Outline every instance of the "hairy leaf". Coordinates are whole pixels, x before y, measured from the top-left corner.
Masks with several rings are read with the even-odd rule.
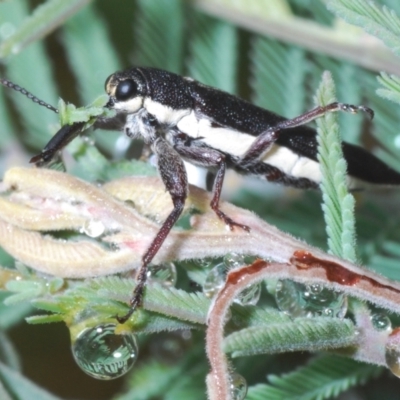
[[[381,368],[361,363],[356,362],[352,360],[335,356],[323,356],[315,359],[305,366],[300,368],[296,371],[279,377],[272,375],[268,376],[270,385],[262,384],[250,388],[247,398],[249,400],[259,400],[263,399],[278,400],[319,400],[331,398],[354,386],[365,383],[367,379],[378,376],[381,372]]]

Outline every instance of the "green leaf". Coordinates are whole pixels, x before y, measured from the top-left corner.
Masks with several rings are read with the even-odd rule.
[[[379,82],[383,86],[387,89],[378,89],[377,94],[384,98],[385,98],[396,103],[400,103],[400,78],[394,75],[390,75],[384,72],[381,72],[381,76],[377,78]]]
[[[28,321],[34,323],[44,323],[63,320],[73,329],[72,336],[79,333],[84,327],[91,326],[106,322],[115,322],[115,315],[124,315],[128,310],[128,304],[135,284],[132,279],[124,279],[117,276],[107,276],[93,279],[78,283],[66,291],[53,296],[40,298],[32,301],[33,305],[44,310],[56,312],[56,316],[39,316],[31,317]],[[205,323],[210,301],[201,293],[188,293],[182,290],[173,288],[165,288],[157,284],[151,284],[146,287],[143,309],[137,310],[128,322],[138,332],[149,333],[168,330],[193,329]],[[84,310],[93,310],[88,315]]]
[[[339,128],[336,122],[336,115],[333,113],[328,113],[317,120],[318,132],[317,139],[319,147],[318,158],[322,174],[321,188],[323,196],[323,203],[322,207],[327,227],[328,239],[328,247],[333,254],[353,262],[357,261],[355,250],[355,238],[354,199],[352,195],[348,193],[346,181],[346,173],[347,165],[342,153],[341,146],[341,138],[339,134]],[[322,82],[316,96],[316,103],[323,106],[327,105],[336,101],[333,81],[329,73],[324,73]]]
[[[40,324],[58,322],[63,322],[64,320],[62,315],[56,314],[48,314],[50,315],[45,314],[47,315],[42,315],[27,317],[26,320],[29,324],[35,325],[36,324]],[[42,309],[45,309],[45,305],[43,305]]]
[[[7,89],[0,87],[0,114],[3,118],[0,118],[0,149],[7,148],[13,141],[12,131],[13,129],[13,125],[10,113],[6,105],[5,98],[5,93]]]
[[[94,5],[90,5],[69,20],[64,26],[63,39],[63,43],[68,56],[67,60],[73,71],[77,84],[78,92],[84,104],[90,102],[95,98],[104,92],[104,83],[107,77],[121,68],[121,63],[117,52],[114,47],[108,32],[105,28],[106,21],[102,17],[96,10]],[[119,134],[115,132],[102,131],[95,134],[97,145],[101,148],[112,154],[115,146],[115,141]]]
[[[325,355],[314,359],[305,366],[292,373],[285,374],[280,377],[272,375],[268,375],[270,385],[260,384],[250,388],[247,395],[246,400],[262,400],[266,399],[271,400],[317,400],[328,399],[336,396],[352,387],[365,383],[368,379],[376,377],[382,372],[381,368],[354,361],[350,359],[338,357],[338,356]]]
[[[17,350],[11,340],[5,332],[0,331],[0,362],[4,363],[13,369],[17,371],[21,371],[21,361],[19,356]],[[1,394],[0,397],[2,399]]]
[[[338,319],[323,317],[317,317],[313,318],[302,318],[290,319],[286,322],[274,323],[270,323],[244,329],[233,333],[227,336],[224,340],[224,351],[230,353],[233,357],[246,356],[258,354],[272,353],[294,351],[313,351],[332,348],[345,347],[354,344],[356,337],[354,324],[348,319]]]
[[[68,96],[81,95],[82,103],[86,104],[102,92],[105,77],[121,67],[119,56],[124,60],[124,65],[147,65],[187,74],[218,87],[247,96],[250,88],[257,103],[288,117],[299,115],[311,104],[310,93],[322,70],[329,69],[335,78],[339,100],[354,104],[365,102],[377,112],[372,126],[377,143],[391,151],[373,149],[382,159],[400,168],[400,158],[398,105],[385,102],[372,94],[378,85],[372,73],[332,57],[323,56],[309,50],[317,41],[331,44],[343,54],[354,48],[349,35],[337,43],[336,33],[348,32],[331,27],[332,15],[327,13],[322,2],[311,0],[270,1],[226,0],[206,10],[206,2],[191,3],[175,0],[140,0],[115,7],[114,2],[97,2],[77,15],[45,43],[48,52],[33,44],[17,56],[10,54],[9,63],[2,66],[2,73],[51,104],[56,104],[60,91],[54,81],[52,71],[56,73],[57,81]],[[160,330],[192,329],[191,346],[200,350],[192,357],[166,366],[142,347],[140,363],[135,367],[125,399],[155,398],[176,399],[205,399],[204,378],[208,370],[204,357],[204,344],[194,328],[204,329],[210,301],[200,294],[189,294],[182,291],[148,286],[145,298],[145,309],[138,310],[129,326],[148,333]],[[66,321],[69,326],[79,325],[80,318],[87,319],[81,324],[115,320],[114,314],[126,312],[134,284],[133,280],[110,282],[105,278],[92,286],[89,282],[68,280],[65,285],[70,289],[62,293],[45,293],[33,302],[37,307],[54,313],[27,318],[30,323]],[[323,247],[325,237],[320,216],[318,194],[288,191],[261,183],[257,195],[252,182],[241,193],[242,205],[266,217],[271,222],[309,242]],[[382,200],[376,195],[373,208],[366,192],[358,208],[362,255],[373,268],[398,278],[399,236],[398,196],[394,192]],[[329,358],[325,369],[320,363],[315,371],[305,366],[297,382],[280,385],[250,387],[249,398],[259,389],[259,398],[324,398],[372,376],[370,367],[340,358]],[[57,129],[58,123],[55,115],[18,94],[12,93],[16,107],[8,103],[0,109],[0,146],[7,146],[0,167],[9,165],[9,153],[15,158],[15,143],[19,143],[18,156],[23,143],[30,145],[29,150],[39,149]],[[115,155],[115,135],[101,131],[101,152],[86,141],[78,139],[71,144],[79,175],[94,181],[138,173],[154,174],[154,169],[138,161],[109,162]],[[289,332],[294,328],[299,344],[302,339],[307,346],[311,326],[298,333],[290,318],[276,310],[264,308],[264,304],[251,307],[231,306],[232,316],[226,326],[226,332],[244,335],[237,345],[249,349],[267,343],[263,330],[267,323]],[[258,17],[271,19],[271,14],[288,34],[285,44],[264,37],[251,27],[241,30],[229,14],[251,22]],[[9,23],[18,28],[29,12],[28,2],[20,1],[0,1],[0,35],[4,34]],[[369,145],[370,141],[360,138],[360,125],[365,129],[364,119],[344,114],[340,126],[346,140]],[[262,364],[251,357],[236,359],[234,363],[254,381],[265,373],[272,357],[262,356]],[[31,308],[28,303],[0,307],[0,325],[8,327],[22,320]],[[388,98],[397,99],[397,78],[390,76],[382,90]],[[334,236],[344,244],[345,252],[351,251],[352,243],[351,235]],[[193,269],[189,275],[196,283],[204,281],[205,271]],[[0,384],[0,399],[19,398]],[[287,359],[276,356],[284,365],[285,370],[292,368]],[[336,204],[328,191],[327,205],[334,208]],[[76,2],[59,2],[61,11]],[[295,47],[297,35],[301,37],[304,48]],[[378,24],[390,29],[390,17]],[[313,33],[324,31],[330,38],[316,37]],[[253,328],[261,342],[255,342],[250,336]],[[386,4],[399,8],[396,0],[385,0]],[[55,50],[61,36],[60,58]],[[214,15],[211,19],[200,13],[199,9]],[[314,31],[314,21],[325,26]],[[19,120],[8,123],[7,118],[15,115]],[[351,215],[343,213],[343,226]],[[340,1],[344,6],[354,4],[350,0]],[[31,31],[35,36],[40,30],[39,25]],[[378,393],[384,398],[382,386],[378,386]],[[337,224],[337,220],[331,216],[329,224]],[[28,286],[19,293],[28,295]],[[323,335],[315,338],[315,343],[319,344]],[[364,8],[370,7],[370,2],[362,2]],[[351,362],[347,370],[341,363]],[[31,399],[36,393],[32,390],[27,398]],[[342,371],[335,377],[333,368]],[[352,384],[353,374],[357,374],[356,383]],[[293,388],[303,392],[292,394]],[[12,386],[20,387],[19,382],[13,382]],[[44,5],[58,3],[51,0]],[[154,348],[152,342],[145,349]],[[276,362],[271,367],[276,372]]]
[[[199,323],[204,323],[210,302],[202,293],[188,293],[182,290],[173,288],[166,288],[158,284],[151,284],[146,287],[146,294],[144,300],[144,308],[148,310],[174,316],[187,321]],[[109,276],[92,279],[66,292],[66,296],[78,298],[84,296],[88,299],[93,300],[112,300],[128,302],[131,296],[132,290],[135,284],[134,280],[120,278],[116,276]],[[64,296],[60,296],[61,301]]]
[[[204,399],[205,387],[204,377],[209,366],[203,360],[199,360],[199,356],[203,351],[202,344],[197,343],[196,345],[191,347],[181,359],[179,363],[173,364],[155,360],[154,359],[137,367],[134,372],[129,378],[127,392],[114,398],[114,400],[129,400],[133,399],[138,400],[152,399],[160,397],[166,400],[184,400],[188,399],[195,400],[200,400]],[[156,386],[153,382],[157,382]]]
[[[275,308],[269,307],[243,306],[234,303],[231,307],[232,317],[231,319],[236,328],[241,327],[247,327],[254,326],[261,327],[265,328],[266,323],[279,325],[280,324],[284,324],[292,321],[291,317],[280,311]]]
[[[385,6],[379,6],[372,1],[358,0],[332,0],[327,2],[329,9],[349,23],[362,27],[367,32],[379,38],[398,56],[400,56],[400,20],[394,11]]]
[[[69,103],[65,103],[61,98],[58,103],[58,107],[60,116],[60,123],[62,126],[67,125],[71,125],[77,122],[86,122],[85,127],[82,129],[87,129],[95,123],[98,118],[111,118],[115,116],[116,112],[107,108],[106,105],[109,99],[107,95],[99,95],[93,102],[87,106],[81,107],[77,107],[74,105]]]
[[[18,400],[61,400],[60,398],[53,395],[41,388],[22,376],[19,372],[14,371],[8,367],[1,363],[0,364],[0,397],[5,400],[9,399]]]
[[[24,21],[13,34],[1,43],[0,48],[0,59],[8,57],[19,52],[32,42],[40,39],[65,21],[69,17],[83,7],[88,4],[90,0],[71,0],[67,1],[61,0],[50,0],[36,8],[32,14],[24,20]]]
[[[61,289],[64,283],[63,279],[55,277],[51,278],[44,278],[32,276],[24,276],[24,279],[20,279],[10,280],[6,283],[6,289],[15,294],[9,296],[4,300],[4,304],[9,305],[13,305],[17,303],[25,301],[39,297],[47,294],[54,293]]]
[[[148,163],[138,160],[122,160],[114,162],[111,162],[104,156],[100,152],[97,148],[91,145],[86,142],[82,141],[79,146],[75,147],[74,156],[77,161],[77,164],[73,171],[73,174],[81,178],[92,182],[97,181],[108,181],[128,176],[140,175],[141,176],[157,176],[157,169]]]
[[[121,68],[121,64],[118,55],[115,51],[107,31],[104,28],[105,22],[102,17],[95,9],[94,5],[90,5],[81,11],[67,22],[64,27],[63,43],[68,54],[67,61],[73,69],[78,86],[78,90],[82,100],[85,103],[91,102],[95,98],[104,92],[104,83],[107,77]]]
[[[398,126],[399,106],[393,102],[383,101],[379,96],[370,96],[369,101],[369,106],[374,110],[375,114],[373,122],[373,132],[374,137],[381,146],[375,149],[374,153],[384,161],[394,168],[400,171],[400,148]],[[369,91],[377,91],[377,81],[375,76],[371,76],[364,82],[368,87]]]
[[[135,20],[134,29],[137,46],[136,57],[138,65],[149,66],[161,68],[177,73],[182,73],[184,56],[183,51],[183,45],[185,36],[184,25],[185,23],[183,3],[181,0],[160,0],[156,1],[138,0],[138,11]]]
[[[46,55],[43,43],[39,42],[31,45],[22,52],[9,58],[6,69],[7,78],[15,82],[21,82],[27,90],[44,99],[47,103],[56,104],[58,97],[57,93],[58,91],[53,82],[50,63],[49,59]],[[24,132],[20,137],[34,148],[39,149],[43,148],[46,143],[57,129],[58,125],[58,118],[56,114],[43,107],[39,107],[37,104],[26,98],[19,93],[12,92],[10,95],[17,110],[23,117],[21,121],[24,127]],[[25,0],[14,2],[6,2],[0,3],[0,25],[5,24],[19,25],[29,12],[28,6]]]
[[[272,39],[258,37],[252,42],[250,59],[252,77],[250,82],[253,92],[253,101],[257,104],[265,108],[275,112],[288,118],[300,115],[305,109],[305,97],[304,84],[308,67],[305,50],[298,47],[285,45]],[[296,68],[292,67],[296,64]]]
[[[5,291],[0,291],[0,329],[6,330],[17,324],[27,315],[32,311],[32,306],[28,303],[13,304],[8,306],[4,304],[5,300],[10,296],[10,293]]]
[[[188,64],[189,75],[193,78],[201,82],[221,89],[231,93],[236,93],[237,62],[238,56],[238,37],[236,27],[228,23],[216,20],[202,14],[195,14],[192,32],[190,51],[190,56]]]
[[[342,102],[358,105],[359,104],[368,103],[365,87],[365,79],[368,79],[372,74],[368,71],[359,68],[353,64],[339,59],[334,59],[322,54],[316,54],[314,57],[315,62],[309,65],[308,79],[312,81],[309,85],[313,88],[317,88],[320,83],[320,78],[324,71],[328,71],[332,74],[335,85],[336,97]],[[341,135],[344,140],[351,143],[362,145],[363,139],[363,130],[365,122],[365,115],[360,114],[356,115],[348,113],[338,113],[338,121]],[[312,91],[307,98],[308,104],[313,104]]]

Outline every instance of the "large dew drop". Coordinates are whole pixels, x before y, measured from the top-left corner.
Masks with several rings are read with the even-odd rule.
[[[224,263],[219,263],[210,270],[207,275],[203,287],[203,292],[206,297],[210,298],[214,297],[217,293],[223,286],[225,282],[227,271],[226,267]]]
[[[388,337],[385,348],[385,359],[388,367],[392,373],[396,376],[400,378],[400,328],[398,327],[392,331]]]
[[[224,286],[228,272],[233,269],[242,267],[250,263],[246,260],[245,256],[233,253],[229,253],[224,257],[223,262],[218,264],[211,269],[210,270],[207,275],[203,287],[203,292],[207,298],[211,298],[215,296],[220,289]],[[240,294],[235,298],[234,302],[244,306],[257,304],[261,293],[261,285],[257,283],[244,288]]]
[[[105,228],[104,224],[100,221],[98,220],[93,219],[86,221],[84,225],[81,230],[81,232],[86,234],[88,236],[94,238],[96,238],[100,236],[104,233],[105,229]]]
[[[245,257],[242,255],[234,253],[229,253],[224,257],[223,262],[228,270],[229,270],[242,267],[246,265]]]
[[[395,376],[400,377],[400,353],[399,349],[395,348],[386,348],[385,353],[385,358],[387,365],[390,370]]]
[[[315,316],[322,316],[343,318],[347,311],[347,299],[345,295],[330,290],[323,287],[323,285],[317,284],[305,285],[288,280],[282,280],[277,283],[275,294],[275,299],[280,310],[294,317],[306,316],[310,317]]]
[[[371,322],[374,328],[379,331],[389,331],[389,333],[392,329],[392,326],[391,321],[387,315],[385,313],[381,312],[376,312],[371,315]]]
[[[246,397],[247,391],[247,383],[244,377],[239,374],[235,372],[232,372],[230,376],[230,387],[232,398],[234,400],[242,400]]]
[[[248,286],[244,289],[242,291],[235,299],[234,302],[241,305],[245,306],[252,305],[256,305],[258,302],[260,298],[261,292],[261,285],[260,283],[256,283]]]
[[[147,271],[147,275],[149,282],[158,283],[166,287],[174,287],[176,283],[177,277],[177,273],[175,264],[171,262],[167,262],[165,263],[156,265],[152,264],[148,267]]]
[[[83,330],[78,336],[72,347],[72,353],[79,367],[87,374],[94,378],[102,380],[109,380],[117,378],[127,373],[133,367],[138,355],[138,348],[135,335],[131,333],[119,334],[115,334],[115,324],[107,324]]]

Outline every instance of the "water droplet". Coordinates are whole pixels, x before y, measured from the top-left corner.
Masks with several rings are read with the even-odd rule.
[[[95,144],[95,140],[91,137],[86,135],[82,137],[84,143],[89,146],[94,146]]]
[[[132,143],[132,139],[125,135],[122,135],[116,140],[115,145],[115,153],[118,158],[124,158],[129,147]]]
[[[284,312],[294,317],[300,316],[304,316],[304,311],[300,304],[300,297],[299,292],[296,287],[294,282],[288,280],[278,281],[276,288],[275,299],[279,309]]]
[[[193,336],[191,331],[189,330],[183,330],[181,334],[182,338],[186,341],[187,341],[191,340]]]
[[[6,22],[0,25],[0,35],[3,40],[11,36],[15,31],[15,27],[12,23],[8,22]]]
[[[240,267],[246,265],[245,258],[243,255],[241,255],[234,253],[228,253],[223,259],[223,261],[227,269],[228,270]]]
[[[215,264],[214,260],[209,258],[206,258],[198,260],[197,259],[196,264],[202,269],[211,269]]]
[[[381,312],[377,312],[372,314],[371,313],[370,319],[371,317],[371,322],[374,328],[379,331],[391,331],[392,329],[391,321],[387,315],[385,313]]]
[[[84,233],[88,236],[94,238],[101,236],[104,232],[105,228],[104,224],[100,221],[93,219],[90,220],[85,222],[84,226],[82,228],[82,233]]]
[[[53,278],[46,282],[46,286],[47,286],[50,293],[55,293],[60,290],[63,286],[64,284],[64,280],[61,278]]]
[[[400,352],[398,348],[390,346],[390,347],[387,346],[385,350],[385,358],[387,365],[390,370],[395,376],[400,377]]]
[[[148,164],[152,166],[157,168],[158,166],[158,159],[156,155],[154,154],[153,154],[149,157],[148,162]]]
[[[225,283],[226,276],[227,272],[227,269],[224,263],[219,263],[209,271],[205,279],[203,287],[203,292],[206,297],[211,298],[222,288]]]
[[[323,289],[323,286],[320,284],[319,284],[313,283],[315,284],[307,285],[307,288],[311,296],[319,296],[321,293]]]
[[[175,286],[177,278],[177,274],[175,264],[171,262],[167,262],[162,264],[156,265],[151,264],[148,268],[147,272],[147,276],[150,282],[153,282],[161,284],[166,287],[171,287]]]
[[[388,335],[385,348],[385,359],[388,367],[394,375],[400,378],[400,329],[398,326]]]
[[[18,54],[21,50],[22,48],[23,47],[18,44],[15,45],[13,45],[11,49],[11,53],[14,54]]]
[[[232,398],[234,400],[243,400],[245,397],[247,393],[247,383],[244,377],[239,374],[235,372],[234,372],[230,374],[230,387]]]
[[[247,287],[235,298],[235,302],[244,306],[249,305],[255,305],[257,304],[261,294],[261,285],[262,284],[258,283],[256,284],[252,284]]]
[[[215,265],[213,261],[208,260],[206,267],[210,268],[210,266],[214,265],[207,273],[203,287],[203,292],[207,298],[211,298],[222,288],[225,283],[228,272],[232,269],[239,268],[248,264],[254,261],[254,257],[248,257],[234,253],[229,253],[224,257],[222,262]],[[260,296],[261,287],[257,287],[260,285],[252,285],[242,291],[242,292],[235,301],[243,305],[256,304]]]
[[[343,318],[347,311],[347,297],[343,294],[332,291],[318,284],[305,285],[288,280],[283,280],[277,283],[275,293],[275,299],[280,310],[294,317],[305,316],[322,316]]]
[[[108,380],[117,378],[127,373],[135,363],[138,355],[138,349],[135,335],[131,333],[119,334],[115,334],[115,324],[106,324],[83,330],[78,336],[72,347],[72,352],[75,360],[80,368],[87,374],[97,379],[104,380]]]
[[[397,135],[394,139],[394,145],[396,148],[400,148],[400,135]]]

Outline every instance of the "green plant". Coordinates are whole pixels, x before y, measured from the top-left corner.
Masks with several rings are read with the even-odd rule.
[[[60,93],[74,104],[89,104],[103,92],[103,82],[110,73],[132,64],[156,66],[187,75],[206,83],[251,99],[258,104],[288,117],[297,115],[313,106],[313,97],[324,70],[332,71],[339,100],[355,104],[365,103],[375,110],[376,117],[368,127],[364,117],[340,115],[338,123],[345,140],[368,147],[395,168],[400,169],[400,149],[397,128],[399,106],[386,100],[399,101],[398,78],[389,74],[397,70],[400,62],[382,45],[349,26],[336,25],[335,13],[371,33],[380,32],[379,38],[397,54],[399,19],[387,8],[358,0],[328,1],[328,10],[323,1],[201,1],[191,4],[176,0],[139,0],[125,3],[50,0],[38,7],[24,26],[31,5],[24,1],[0,2],[0,58],[6,62],[1,73],[53,105]],[[220,249],[219,259],[178,263],[179,290],[155,285],[148,287],[144,306],[119,333],[132,329],[139,333],[140,357],[126,381],[127,386],[98,394],[94,392],[102,384],[92,379],[90,393],[65,391],[57,396],[45,393],[20,373],[18,351],[8,339],[8,332],[27,315],[30,323],[65,321],[74,341],[85,328],[115,323],[114,314],[124,314],[132,287],[132,280],[126,276],[97,277],[84,280],[46,278],[21,265],[15,270],[14,261],[4,251],[1,255],[0,283],[13,293],[3,292],[9,305],[0,307],[1,354],[0,384],[0,395],[6,399],[46,399],[66,397],[132,399],[171,398],[204,398],[206,389],[204,379],[209,369],[204,353],[204,332],[210,301],[191,287],[191,282],[204,286],[209,263],[222,263],[222,256],[235,250],[235,245]],[[394,398],[383,369],[326,353],[308,361],[304,355],[294,357],[269,353],[342,347],[354,344],[355,328],[371,317],[384,325],[388,320],[377,311],[351,299],[352,318],[300,317],[294,320],[277,310],[269,294],[265,292],[257,306],[232,306],[232,320],[226,327],[224,350],[234,357],[235,370],[245,376],[250,388],[247,398],[306,399],[329,398],[380,375],[375,393],[370,387],[363,392],[365,398]],[[334,188],[325,188],[324,213],[330,236],[330,250],[341,257],[356,261],[356,252],[362,263],[392,279],[399,279],[397,267],[400,251],[398,195],[394,190],[387,197],[361,194],[355,212],[358,233],[357,248],[354,244],[353,207],[351,197],[342,191],[337,199],[333,199]],[[259,192],[248,186],[237,189],[232,197],[235,202],[258,213],[267,221],[320,248],[326,248],[325,227],[318,193],[300,193],[273,188],[264,183]],[[7,167],[29,160],[29,152],[38,153],[57,128],[57,116],[18,95],[2,91],[0,95],[0,143],[2,175]],[[116,133],[95,133],[96,147],[83,138],[75,140],[67,149],[73,160],[67,163],[68,172],[91,182],[106,182],[133,175],[155,175],[148,163],[126,161],[118,150]],[[81,245],[81,235],[75,227],[52,235],[72,243],[74,250]],[[158,207],[139,210],[139,218],[149,215],[159,219],[166,201]],[[193,217],[205,211],[193,197],[187,216]],[[113,255],[113,248],[95,238],[93,245],[101,244],[102,257]],[[385,70],[380,79],[382,98],[374,94],[378,84],[373,71]],[[143,197],[147,191],[163,192],[155,182],[140,188]],[[338,153],[326,170],[333,172],[342,161]],[[60,381],[76,387],[69,379],[69,371],[62,371]],[[326,74],[318,102],[330,87]],[[57,392],[52,375],[45,384],[52,392]],[[64,196],[62,184],[47,195]],[[36,315],[28,301],[36,307],[53,313]],[[398,2],[386,0],[385,5],[400,12]],[[267,287],[271,293],[276,287],[276,279],[269,278]],[[370,340],[389,335],[385,326]],[[398,323],[397,312],[390,307],[392,324]],[[343,187],[343,176],[335,182],[340,193]],[[37,172],[44,184],[54,184],[50,176],[45,179]],[[76,260],[65,255],[65,264],[72,266]],[[231,235],[234,243],[241,241],[240,233]],[[326,147],[330,150],[334,139],[328,137]],[[280,378],[271,375],[267,384],[265,374],[281,374]],[[327,130],[331,133],[333,122],[328,120]],[[192,331],[190,339],[180,332]],[[44,38],[56,26],[56,32]],[[76,188],[75,195],[85,195]]]

